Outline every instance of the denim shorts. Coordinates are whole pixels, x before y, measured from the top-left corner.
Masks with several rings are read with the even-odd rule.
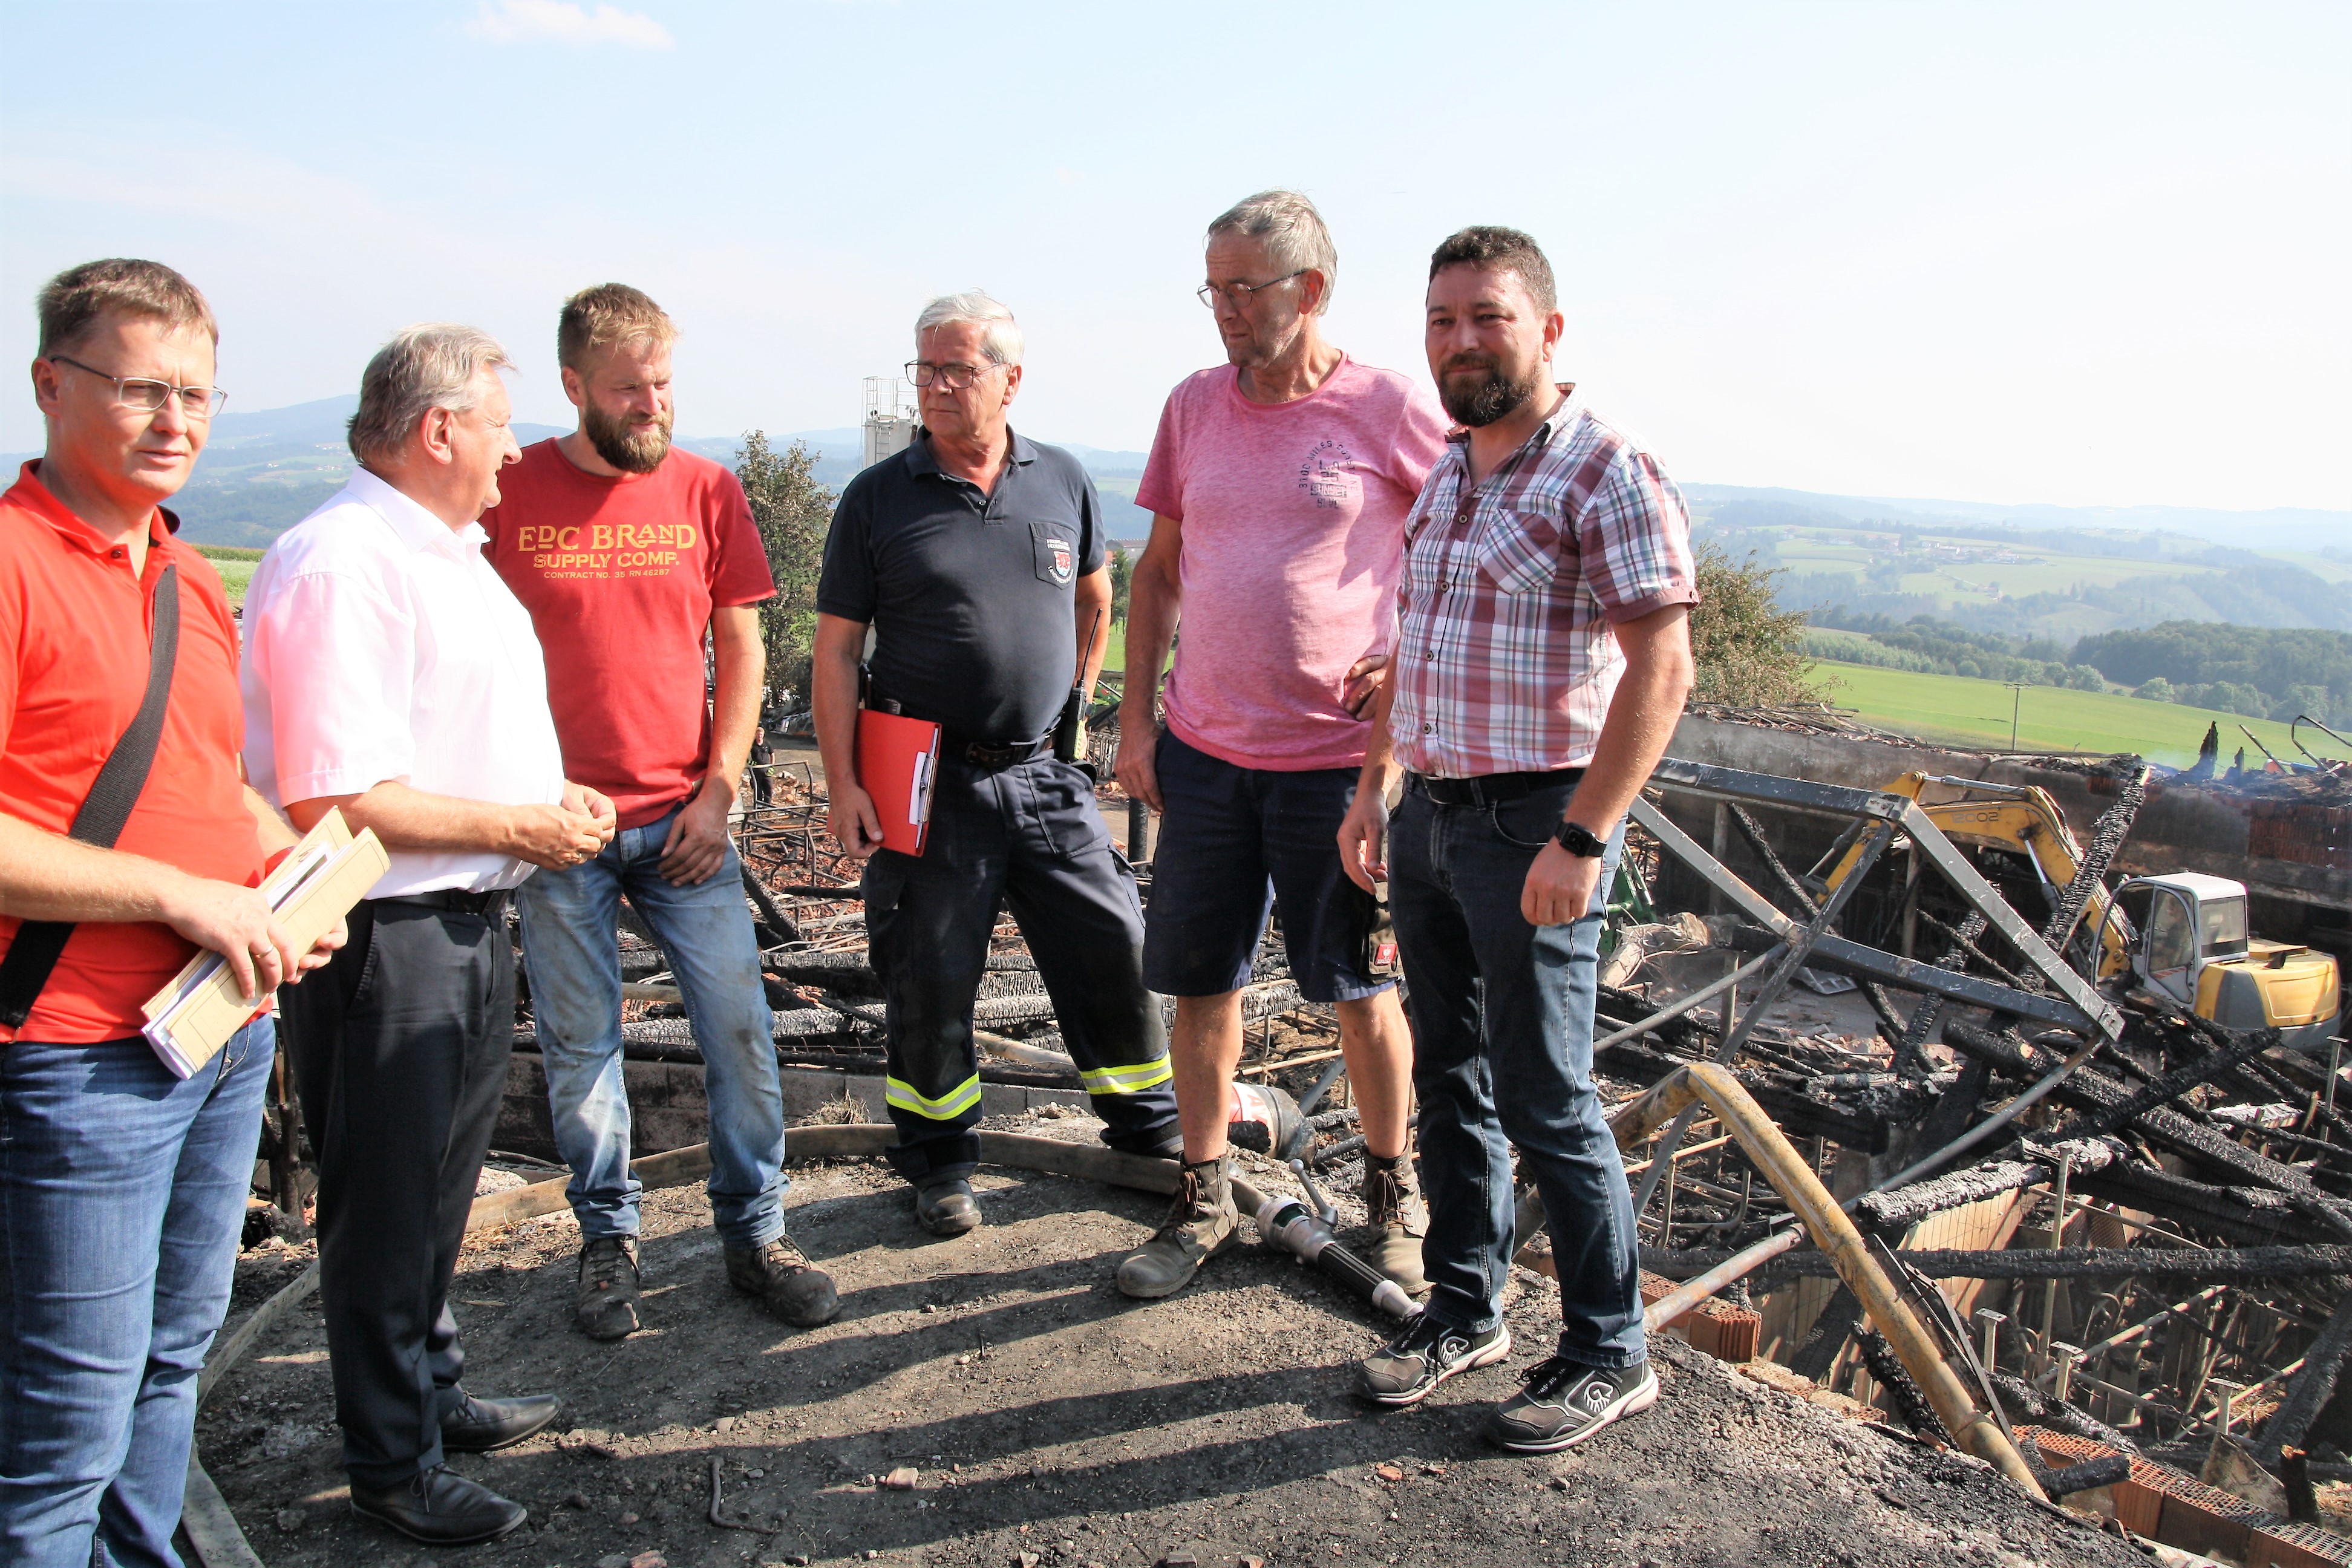
[[[1394,984],[1367,973],[1364,949],[1375,911],[1372,897],[1347,878],[1341,865],[1337,836],[1355,795],[1359,773],[1352,768],[1285,772],[1244,768],[1206,754],[1168,731],[1158,741],[1156,765],[1164,810],[1153,871],[1144,952],[1144,983],[1154,992],[1177,997],[1221,995],[1246,986],[1270,909],[1278,907],[1292,976],[1306,1000],[1324,1003],[1361,999]]]

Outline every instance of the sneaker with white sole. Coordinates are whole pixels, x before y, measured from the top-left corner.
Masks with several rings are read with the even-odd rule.
[[[1499,1325],[1477,1333],[1442,1323],[1423,1313],[1412,1318],[1393,1340],[1359,1365],[1355,1382],[1356,1397],[1381,1407],[1398,1408],[1418,1404],[1448,1377],[1504,1359],[1512,1344],[1507,1326]]]
[[[1656,1403],[1660,1386],[1647,1362],[1623,1369],[1595,1368],[1553,1357],[1530,1369],[1522,1391],[1495,1409],[1485,1426],[1487,1441],[1510,1452],[1535,1453],[1557,1451],[1582,1442],[1622,1417],[1646,1410]]]

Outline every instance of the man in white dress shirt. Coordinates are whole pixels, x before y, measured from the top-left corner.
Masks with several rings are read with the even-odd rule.
[[[540,648],[529,616],[482,556],[478,514],[499,500],[498,471],[518,457],[497,342],[471,328],[433,323],[402,331],[367,365],[349,440],[360,467],[341,493],[276,542],[257,569],[247,596],[243,672],[247,772],[256,787],[304,830],[338,805],[354,830],[371,826],[391,852],[390,869],[350,916],[350,942],[281,1015],[320,1170],[317,1227],[331,1366],[353,1509],[433,1545],[453,1545],[506,1535],[526,1519],[523,1508],[444,1468],[445,1454],[501,1448],[543,1427],[558,1412],[553,1395],[502,1400],[469,1395],[447,1290],[507,1076],[513,1026],[514,968],[506,919],[510,890],[537,867],[569,867],[598,853],[615,829],[611,802],[563,779]]]

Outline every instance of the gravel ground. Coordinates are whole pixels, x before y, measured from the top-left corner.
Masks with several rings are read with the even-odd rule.
[[[564,1215],[475,1237],[453,1292],[469,1354],[467,1385],[486,1394],[556,1391],[569,1402],[564,1430],[456,1467],[530,1507],[530,1524],[501,1543],[437,1554],[444,1563],[606,1568],[858,1561],[996,1568],[1327,1563],[1549,1563],[1664,1568],[1775,1564],[2141,1564],[2150,1561],[2122,1542],[2030,1503],[1981,1465],[1895,1438],[1744,1377],[1671,1340],[1656,1346],[1661,1405],[1567,1456],[1508,1458],[1480,1443],[1478,1419],[1547,1349],[1557,1321],[1549,1282],[1521,1273],[1510,1363],[1455,1380],[1416,1411],[1370,1415],[1347,1396],[1349,1372],[1382,1332],[1369,1312],[1279,1254],[1254,1246],[1225,1255],[1181,1296],[1145,1305],[1117,1295],[1111,1271],[1158,1220],[1164,1200],[1058,1177],[985,1168],[978,1185],[990,1223],[963,1239],[935,1241],[913,1225],[905,1188],[876,1163],[849,1162],[796,1171],[790,1198],[793,1233],[840,1282],[843,1317],[814,1332],[785,1330],[725,1286],[703,1196],[693,1187],[646,1195],[646,1331],[614,1345],[594,1344],[569,1326],[576,1229]],[[436,1555],[349,1512],[316,1298],[293,1311],[216,1393],[198,1427],[205,1459],[265,1562],[284,1568],[423,1568]],[[237,1314],[300,1269],[310,1248],[269,1245],[242,1259]],[[757,1528],[720,1529],[707,1519],[716,1458],[729,1518]],[[1008,1122],[1016,1130],[1087,1137],[1090,1121]]]

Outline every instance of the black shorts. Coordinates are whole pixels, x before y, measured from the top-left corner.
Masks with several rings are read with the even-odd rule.
[[[1394,984],[1366,973],[1364,948],[1375,910],[1372,897],[1346,877],[1337,836],[1354,797],[1359,775],[1353,768],[1286,772],[1248,769],[1214,758],[1165,731],[1157,744],[1156,767],[1165,812],[1154,856],[1143,963],[1144,984],[1161,995],[1217,996],[1246,986],[1270,909],[1278,904],[1292,976],[1305,999],[1320,1003],[1361,999]]]

